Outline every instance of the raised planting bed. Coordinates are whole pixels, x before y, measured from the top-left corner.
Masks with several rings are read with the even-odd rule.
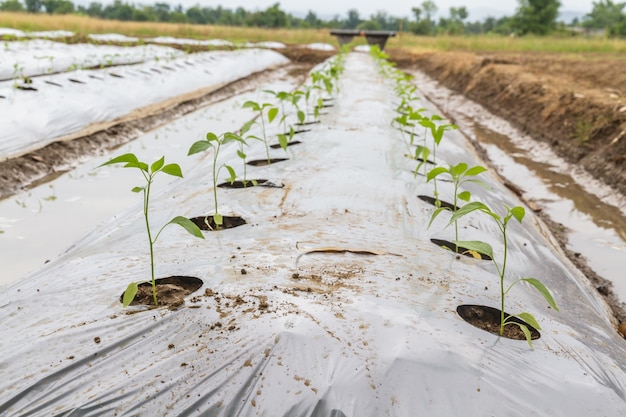
[[[219,189],[221,212],[238,214],[248,221],[248,225],[194,239],[178,228],[167,228],[156,247],[159,276],[196,276],[204,284],[175,310],[134,306],[124,309],[118,298],[131,277],[144,277],[148,272],[141,208],[136,207],[97,228],[77,245],[35,274],[3,290],[0,397],[0,415],[90,414],[257,416],[360,416],[563,415],[625,415],[626,343],[616,333],[606,305],[552,243],[542,223],[529,212],[523,222],[512,221],[507,229],[507,280],[536,276],[549,288],[561,311],[556,311],[529,285],[522,283],[507,295],[507,314],[530,310],[541,326],[539,339],[532,335],[533,348],[524,340],[508,339],[470,325],[456,312],[459,305],[481,305],[499,309],[498,275],[492,262],[452,255],[430,243],[434,234],[453,240],[450,212],[442,212],[428,228],[434,208],[418,199],[417,195],[433,195],[433,184],[413,175],[415,162],[405,157],[406,147],[399,131],[390,125],[397,99],[391,81],[382,77],[370,55],[349,53],[334,106],[322,119],[319,128],[294,148],[288,161],[256,168],[263,178],[281,178],[285,188]],[[211,208],[207,169],[192,169],[183,180],[153,196],[151,217],[165,221],[177,213],[189,217]],[[495,259],[502,259],[501,233],[493,219],[474,211],[458,219],[460,239],[473,238],[493,245]],[[471,187],[472,199],[494,207],[522,205],[491,173],[481,178],[490,188]],[[450,130],[437,151],[437,159],[451,164],[461,155],[471,167],[480,163],[462,135]],[[240,166],[234,142],[222,148],[217,165]],[[248,155],[264,157],[265,144],[253,140]],[[438,184],[440,195],[451,195],[451,182]]]

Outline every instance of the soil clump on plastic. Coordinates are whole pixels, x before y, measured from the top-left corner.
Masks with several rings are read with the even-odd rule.
[[[198,290],[203,284],[202,280],[193,277],[178,276],[156,279],[156,288],[158,307],[164,306],[170,309],[175,309],[184,304],[184,298],[188,295]],[[149,281],[139,284],[137,293],[130,305],[143,305],[155,307],[154,303],[152,285]],[[120,303],[123,299],[123,293],[120,297]]]
[[[477,305],[461,305],[457,307],[457,313],[466,321],[476,327],[496,335],[516,340],[527,340],[519,326],[512,322],[525,325],[530,331],[532,340],[540,339],[540,333],[534,328],[527,323],[513,316],[509,320],[510,324],[504,326],[502,335],[500,335],[500,328],[501,310],[492,307]],[[510,318],[509,314],[505,312],[505,319]]]
[[[223,223],[218,227],[212,214],[207,216],[202,216],[189,219],[199,228],[204,231],[216,231],[238,227],[246,224],[246,222],[243,218],[236,216],[222,216]]]
[[[257,88],[272,76],[272,70],[267,70],[227,84],[217,89],[203,93],[194,93],[178,97],[144,111],[137,111],[126,117],[112,122],[99,124],[67,137],[42,148],[18,157],[0,161],[0,199],[7,198],[18,192],[52,180],[88,158],[101,155],[135,139],[145,132],[152,130],[198,109],[224,100],[234,95]],[[290,47],[278,51],[293,60],[286,68],[288,76],[303,82],[313,66],[329,57],[332,53],[325,51],[318,51],[301,48]]]

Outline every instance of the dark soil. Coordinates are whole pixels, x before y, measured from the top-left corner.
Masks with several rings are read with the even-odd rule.
[[[466,321],[476,327],[496,335],[516,340],[526,340],[525,335],[518,325],[514,324],[505,324],[502,335],[500,335],[500,330],[501,310],[492,307],[477,305],[461,305],[457,307],[457,313]],[[513,317],[508,320],[525,325],[530,330],[531,336],[531,340],[535,340],[540,338],[539,331],[520,319]],[[511,316],[505,311],[505,319]]]
[[[288,147],[303,143],[301,141],[295,140],[296,141],[291,141],[287,143],[287,147]],[[280,149],[282,145],[278,144],[273,144],[269,146],[271,147],[269,148],[276,149]]]
[[[222,224],[218,227],[214,220],[213,215],[207,216],[201,216],[189,219],[197,226],[202,230],[207,231],[218,231],[238,227],[246,224],[246,222],[243,218],[236,216],[222,216]]]
[[[239,189],[256,187],[254,186],[273,188],[283,188],[284,186],[283,184],[277,183],[264,179],[251,179],[244,182],[239,180],[232,182],[225,182],[217,185],[218,187],[222,188]]]
[[[470,258],[485,260],[493,260],[490,256],[469,249],[462,246],[455,245],[454,243],[446,240],[433,238],[432,237],[431,242],[438,246],[442,248]]]
[[[453,205],[453,204],[440,199],[438,200],[439,204],[439,206],[437,206],[437,200],[434,198],[429,196],[423,195],[418,195],[419,199],[426,202],[431,205],[435,207],[443,207],[448,209],[452,211],[455,211],[459,209],[459,208]]]
[[[188,295],[198,290],[204,284],[199,278],[182,276],[173,276],[155,280],[157,296],[158,307],[165,306],[171,309],[175,309],[184,304],[184,298]],[[137,294],[130,305],[143,305],[155,307],[153,298],[152,285],[149,281],[139,284]],[[123,299],[123,293],[120,297],[120,303]]]
[[[288,160],[288,158],[272,158],[268,159],[264,159],[248,161],[246,165],[255,166],[265,166],[284,161]]]

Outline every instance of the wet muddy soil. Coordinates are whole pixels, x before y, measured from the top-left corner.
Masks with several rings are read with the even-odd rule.
[[[584,168],[595,177],[602,180],[620,193],[626,196],[626,90],[626,76],[623,70],[626,59],[597,56],[586,56],[576,57],[533,53],[519,54],[503,53],[476,54],[455,52],[414,54],[399,50],[389,52],[402,69],[419,69],[445,86],[479,103],[496,115],[507,120],[535,139],[548,143],[557,155]]]

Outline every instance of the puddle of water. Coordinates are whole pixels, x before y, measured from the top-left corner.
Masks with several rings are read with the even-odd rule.
[[[537,204],[553,221],[563,224],[568,230],[568,248],[585,256],[588,264],[596,273],[614,284],[614,291],[622,301],[626,301],[626,205],[625,199],[594,179],[587,173],[557,157],[546,144],[537,142],[520,132],[504,120],[495,116],[479,105],[438,85],[423,74],[418,74],[417,83],[433,102],[454,118],[460,128],[468,137],[481,143],[499,174],[523,191],[524,198]]]
[[[144,181],[139,171],[124,169],[120,166],[109,166],[96,169],[99,165],[115,156],[130,152],[135,153],[142,160],[152,162],[165,155],[167,163],[179,163],[184,174],[203,159],[203,154],[187,157],[188,148],[196,141],[204,139],[207,131],[220,132],[238,129],[252,117],[250,110],[240,108],[246,100],[259,100],[267,97],[259,92],[264,89],[279,90],[291,90],[296,86],[294,80],[278,71],[274,79],[254,92],[244,93],[188,114],[155,130],[145,133],[136,140],[123,146],[104,156],[91,159],[48,183],[40,185],[0,202],[0,263],[2,270],[0,277],[0,287],[9,284],[42,267],[46,261],[54,258],[97,225],[106,221],[116,214],[134,205],[141,210],[141,195],[130,192],[133,186],[142,185]],[[180,180],[170,176],[156,177],[155,188]]]

